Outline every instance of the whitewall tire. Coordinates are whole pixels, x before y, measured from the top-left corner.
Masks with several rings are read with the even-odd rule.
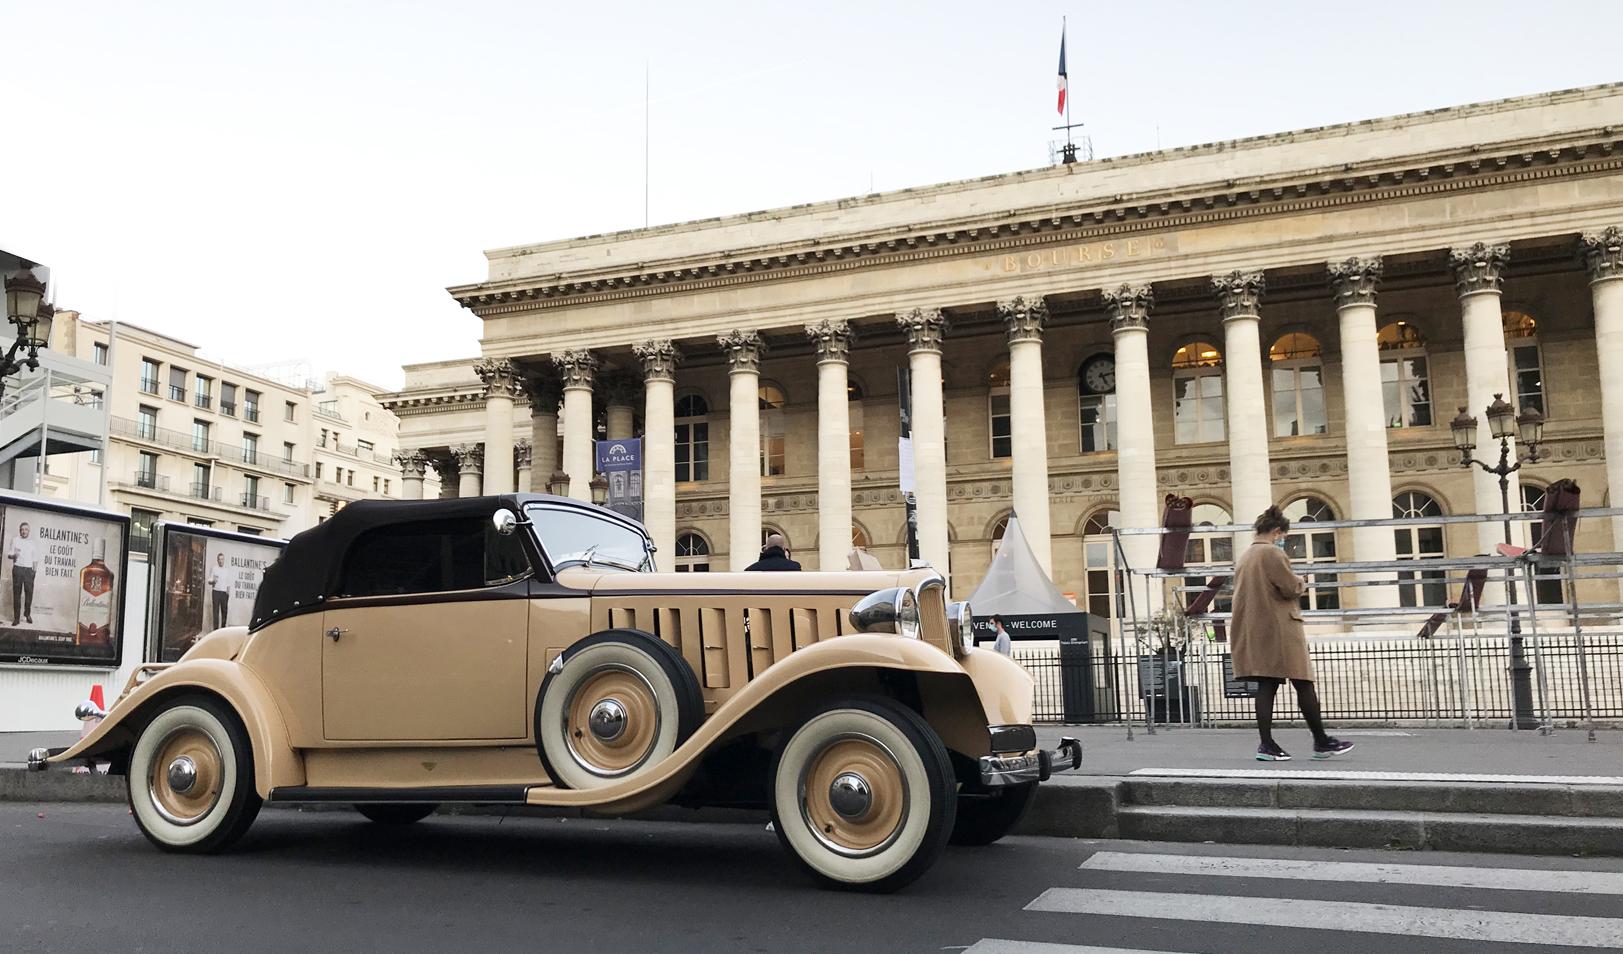
[[[171,702],[156,713],[142,729],[133,748],[128,771],[128,792],[131,811],[144,835],[161,849],[180,852],[205,853],[221,850],[239,838],[253,821],[262,803],[255,790],[251,744],[237,716],[227,706],[209,697],[190,697]]]
[[[772,814],[778,839],[816,879],[829,886],[880,892],[895,890],[918,878],[935,862],[953,828],[956,809],[956,784],[948,754],[932,728],[914,712],[886,699],[866,698],[838,702],[819,710],[783,738],[773,769]]]

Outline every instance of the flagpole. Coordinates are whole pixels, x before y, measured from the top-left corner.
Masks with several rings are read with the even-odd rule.
[[[649,61],[645,60],[645,213],[645,228],[649,227],[649,133],[650,75],[651,71]]]
[[[1067,84],[1065,104],[1066,108],[1065,121],[1066,125],[1068,154],[1074,154],[1074,145],[1072,140],[1071,117],[1070,109],[1072,97],[1069,92],[1067,75]],[[1062,59],[1066,42],[1067,31],[1066,26],[1066,17],[1062,15]]]

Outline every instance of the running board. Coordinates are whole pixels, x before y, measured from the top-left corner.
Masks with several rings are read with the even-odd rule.
[[[418,787],[398,788],[286,786],[272,789],[269,800],[279,802],[411,803],[434,803],[525,804],[526,794],[531,785],[489,785],[484,786]]]

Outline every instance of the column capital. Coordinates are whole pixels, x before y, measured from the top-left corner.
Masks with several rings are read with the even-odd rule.
[[[1581,244],[1592,284],[1610,280],[1623,279],[1623,228],[1611,226],[1597,233],[1587,233],[1581,236]]]
[[[1223,321],[1240,318],[1260,318],[1260,301],[1265,291],[1265,278],[1262,272],[1249,272],[1235,271],[1225,275],[1212,277],[1213,290],[1218,302]]]
[[[422,479],[425,475],[429,460],[420,450],[403,450],[394,454],[394,460],[400,467],[404,477]]]
[[[634,354],[642,363],[645,381],[661,380],[674,382],[676,369],[681,361],[681,354],[671,339],[649,339],[634,344],[632,348]]]
[[[1153,287],[1147,284],[1137,286],[1123,284],[1113,291],[1107,290],[1102,292],[1103,301],[1110,316],[1111,329],[1113,334],[1131,330],[1147,330],[1149,317],[1154,305]]]
[[[761,360],[766,350],[766,345],[757,332],[750,330],[733,329],[732,331],[717,336],[718,345],[723,349],[730,366],[730,373],[759,373]]]
[[[1376,288],[1383,274],[1383,262],[1380,256],[1350,257],[1341,262],[1332,262],[1327,265],[1333,294],[1337,308],[1359,305],[1374,305],[1376,300]]]
[[[1477,293],[1499,293],[1503,271],[1509,260],[1509,244],[1493,244],[1478,242],[1468,246],[1451,248],[1449,255],[1450,264],[1454,271],[1457,295],[1462,298]]]
[[[474,363],[473,368],[485,386],[485,397],[514,397],[519,389],[519,378],[511,359],[484,357]]]
[[[596,382],[604,397],[605,406],[619,406],[632,407],[639,401],[642,384],[641,376],[628,370],[609,369],[597,375]]]
[[[1017,296],[1013,298],[996,302],[997,313],[1005,324],[1009,342],[1032,341],[1041,342],[1045,323],[1050,315],[1044,296]]]
[[[533,463],[533,444],[528,440],[520,439],[514,442],[514,463],[517,468],[530,468]]]
[[[458,464],[453,451],[450,456],[436,456],[428,459],[428,463],[434,470],[443,483],[454,487],[458,479]]]
[[[582,349],[563,351],[552,356],[554,364],[560,374],[563,390],[576,389],[591,390],[598,363],[596,357],[591,351]]]
[[[532,413],[556,414],[558,405],[561,399],[561,381],[555,367],[545,368],[521,378],[521,386],[530,403]]]
[[[930,308],[915,308],[909,311],[898,313],[896,318],[899,328],[909,337],[910,351],[941,351],[944,335],[949,323],[940,309]]]
[[[855,333],[847,320],[831,320],[825,319],[805,326],[805,333],[815,346],[819,364],[832,362],[848,363],[850,346],[855,342]]]
[[[477,475],[481,473],[484,460],[484,447],[479,444],[462,444],[450,447],[450,452],[456,463],[459,475]]]

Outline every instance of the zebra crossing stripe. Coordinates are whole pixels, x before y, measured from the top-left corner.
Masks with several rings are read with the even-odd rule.
[[[1157,954],[1159,953],[1135,949],[1109,948],[1101,947],[1000,939],[984,939],[965,949],[964,954]]]
[[[1068,888],[1050,888],[1024,908],[1028,911],[1315,929],[1455,939],[1623,950],[1623,919],[1516,913],[1353,902]]]
[[[1081,864],[1081,869],[1158,874],[1266,878],[1380,884],[1399,884],[1582,894],[1623,895],[1623,873],[1612,872],[1513,868],[1499,869],[1411,864],[1381,864],[1100,851]]]

